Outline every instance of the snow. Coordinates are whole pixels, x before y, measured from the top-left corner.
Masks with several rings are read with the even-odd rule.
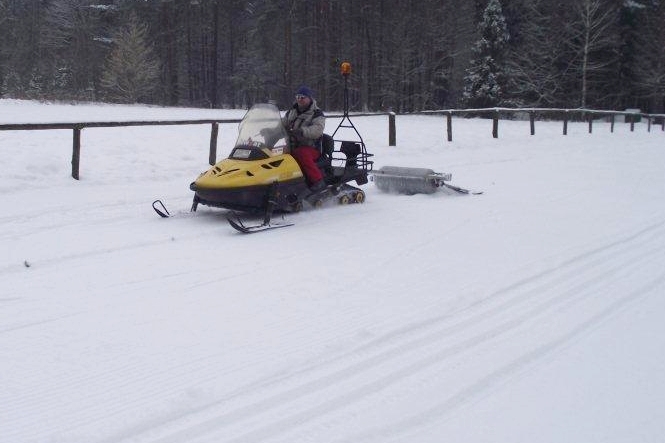
[[[665,151],[661,126],[624,125],[595,124],[591,135],[586,124],[570,123],[565,137],[560,122],[536,122],[536,134],[530,137],[528,122],[500,121],[499,139],[492,139],[490,120],[453,119],[454,142],[445,141],[445,119],[434,116],[397,116],[397,147],[388,146],[386,116],[354,118],[379,168],[385,165],[419,167],[452,173],[454,184],[485,192],[480,196],[465,196],[442,191],[429,195],[389,195],[367,184],[365,204],[322,208],[288,216],[294,227],[246,236],[229,228],[224,211],[201,206],[196,214],[188,213],[192,195],[187,186],[207,166],[210,125],[83,129],[80,182],[70,178],[72,131],[0,131],[0,251],[0,441],[29,443],[370,442],[592,442],[661,441],[665,431],[665,204]],[[241,117],[243,111],[176,109],[134,106],[42,104],[0,99],[0,123]],[[218,156],[223,157],[236,137],[236,125],[220,125]],[[161,220],[149,205],[159,197],[177,217]]]

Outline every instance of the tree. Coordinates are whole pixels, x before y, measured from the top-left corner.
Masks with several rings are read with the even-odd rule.
[[[41,24],[44,14],[44,9],[39,0],[6,0],[1,3],[3,7],[2,16],[3,22],[0,27],[0,67],[1,93],[20,97],[25,95],[36,67],[40,58],[38,41]]]
[[[111,99],[129,103],[135,103],[139,101],[150,101],[151,95],[158,87],[160,74],[160,64],[154,56],[152,48],[147,41],[147,26],[139,22],[136,16],[132,14],[126,24],[113,36],[114,48],[109,57],[102,77],[101,84]]]
[[[0,0],[0,41],[6,41],[8,36],[6,31],[8,28],[7,24],[9,17],[8,5],[6,0]],[[0,98],[4,92],[2,86],[4,82],[5,73],[7,61],[7,57],[6,50],[4,45],[0,45]]]
[[[638,37],[635,72],[637,88],[641,96],[647,99],[649,111],[661,113],[665,110],[665,28],[663,24],[665,20],[665,3],[661,1],[652,1],[641,11],[641,32]]]
[[[445,42],[438,49],[442,56],[441,65],[441,70],[439,74],[439,83],[445,84],[445,100],[456,106],[462,102],[465,82],[466,72],[474,55],[472,51],[473,46],[478,37],[478,22],[477,18],[479,7],[476,3],[465,0],[453,0],[444,5],[442,12],[442,20],[443,26],[441,30]]]
[[[564,51],[561,33],[552,31],[561,23],[557,5],[549,0],[537,0],[526,3],[521,29],[519,43],[510,48],[507,63],[507,67],[509,74],[507,93],[513,103],[520,106],[566,106],[562,96],[562,86],[561,82],[562,72],[560,68],[562,58]]]
[[[158,52],[161,56],[162,64],[162,77],[161,81],[164,89],[164,98],[167,104],[174,106],[177,105],[179,100],[178,76],[178,54],[177,35],[178,9],[174,1],[162,1],[160,6],[159,17],[158,33],[155,37],[158,47]]]
[[[661,0],[375,0],[0,0],[0,93],[21,97],[95,99],[104,79],[104,91],[116,101],[149,100],[160,104],[223,107],[249,106],[256,101],[273,100],[286,107],[291,101],[294,88],[305,82],[316,91],[319,104],[329,110],[342,108],[344,79],[338,73],[340,61],[349,60],[355,69],[348,82],[352,110],[394,110],[402,112],[457,106],[542,105],[557,107],[613,107],[638,106],[661,108],[661,53],[663,46]],[[113,45],[111,35],[131,13],[145,29],[139,39],[144,48],[143,61],[151,65],[132,75],[121,67],[123,59],[119,35]],[[132,77],[144,84],[130,93],[118,84]],[[152,66],[160,65],[159,81],[154,81]]]
[[[97,7],[84,0],[51,0],[45,10],[44,24],[40,26],[38,34],[40,38],[39,46],[40,56],[37,61],[37,73],[44,77],[43,86],[45,94],[54,94],[66,97],[95,99],[102,65],[109,49],[104,20],[106,9]]]
[[[619,9],[617,0],[573,0],[571,10],[572,14],[564,31],[568,53],[566,57],[570,67],[570,89],[578,91],[578,105],[582,108],[586,108],[592,100],[594,106],[600,107],[609,105],[617,96],[618,86],[615,81],[618,77],[619,33],[618,27]]]
[[[503,104],[505,87],[507,80],[504,64],[509,36],[505,20],[499,0],[490,0],[484,11],[479,27],[480,38],[473,47],[473,56],[466,76],[463,97],[464,104],[468,107],[477,107],[481,108],[495,106]]]

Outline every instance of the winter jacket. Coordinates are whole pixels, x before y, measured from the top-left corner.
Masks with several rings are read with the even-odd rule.
[[[303,146],[316,146],[316,142],[323,134],[325,126],[325,117],[323,113],[318,107],[313,98],[310,105],[305,111],[299,111],[297,103],[290,108],[282,119],[282,122],[287,130],[302,129],[303,133],[302,137],[297,137],[291,136],[289,141],[292,148]]]

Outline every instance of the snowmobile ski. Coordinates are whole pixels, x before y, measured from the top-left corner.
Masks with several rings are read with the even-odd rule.
[[[172,213],[167,209],[165,205],[160,199],[153,201],[152,206],[153,210],[162,218],[167,218],[174,219],[172,218],[193,217],[196,213],[193,211],[177,210]]]
[[[292,223],[272,223],[269,221],[264,221],[263,223],[255,225],[245,225],[240,217],[236,213],[232,213],[233,215],[227,217],[227,220],[230,225],[239,232],[244,234],[248,234],[260,232],[268,230],[282,228],[294,225]]]
[[[161,200],[157,199],[152,204],[152,206],[155,211],[160,217],[167,218],[171,216],[171,215]]]

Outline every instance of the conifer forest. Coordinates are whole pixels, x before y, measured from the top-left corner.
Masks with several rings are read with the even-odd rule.
[[[332,110],[343,108],[344,78],[338,73],[341,61],[351,61],[354,70],[348,81],[351,110],[408,112],[454,108],[511,107],[546,107],[620,110],[634,107],[653,114],[665,112],[665,0],[179,0],[0,0],[0,97],[51,100],[75,100],[241,109],[257,102],[273,101],[282,107],[291,103],[294,90],[303,83],[311,87],[321,108]]]

